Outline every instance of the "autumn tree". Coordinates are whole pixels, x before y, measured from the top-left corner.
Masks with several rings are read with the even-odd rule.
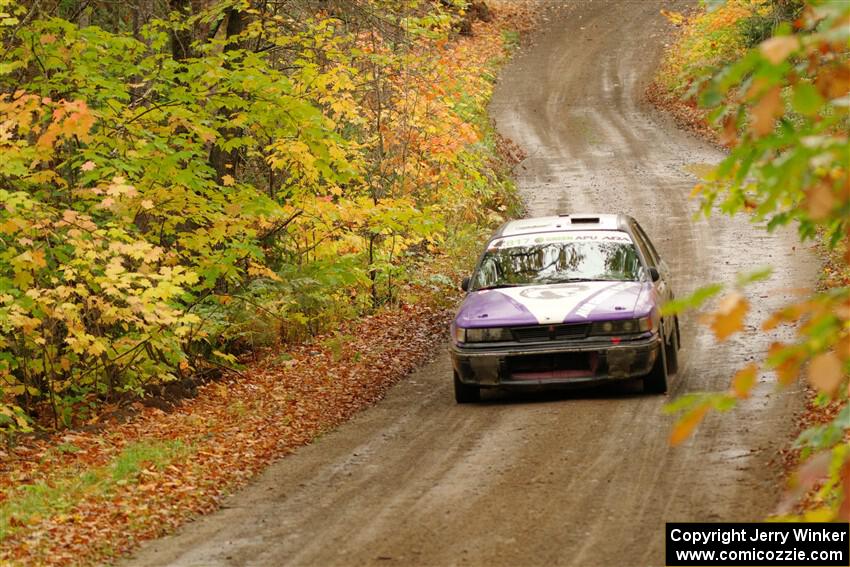
[[[730,149],[729,154],[695,190],[703,199],[703,213],[750,214],[770,231],[788,224],[796,226],[802,239],[815,239],[839,258],[846,274],[850,263],[850,173],[848,169],[850,118],[847,113],[850,96],[850,6],[845,2],[776,0],[771,2],[710,2],[713,13],[700,17],[714,21],[707,35],[687,37],[687,47],[693,54],[712,41],[710,33],[737,34],[744,42],[725,41],[728,60],[703,65],[675,63],[686,96],[695,96],[717,126],[720,138]],[[727,411],[749,395],[762,368],[774,371],[780,385],[792,384],[802,372],[819,394],[819,404],[835,399],[847,404],[850,365],[850,281],[838,279],[775,312],[761,324],[765,333],[781,325],[796,325],[796,340],[773,344],[764,360],[743,366],[732,378],[728,392],[689,394],[672,403],[669,410],[684,412],[672,435],[673,443],[684,441],[710,409]],[[847,520],[850,509],[850,471],[846,438],[849,410],[845,407],[831,423],[804,431],[796,445],[810,458],[798,489],[802,493],[820,482],[819,506],[811,518]],[[705,316],[718,341],[740,332],[753,300],[746,297],[746,284],[770,273],[765,270],[740,276],[735,290],[716,283],[666,307],[668,312],[698,306],[711,297],[723,294],[717,309]]]
[[[272,2],[178,0],[108,4],[85,2],[0,2],[0,112],[0,151],[0,243],[0,429],[26,429],[31,417],[58,427],[90,412],[99,402],[155,390],[161,384],[232,366],[241,350],[278,341],[299,339],[396,299],[396,290],[452,238],[496,221],[510,200],[507,183],[488,158],[493,147],[482,143],[478,121],[492,85],[479,67],[460,63],[448,41],[463,13],[463,3],[311,0]]]

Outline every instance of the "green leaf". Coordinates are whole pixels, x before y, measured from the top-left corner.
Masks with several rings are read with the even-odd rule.
[[[665,316],[678,314],[684,311],[698,308],[709,299],[720,293],[725,287],[723,284],[716,283],[701,287],[690,295],[682,298],[672,300],[666,303],[662,307],[662,314]]]
[[[719,105],[723,100],[723,94],[719,91],[713,88],[709,88],[700,93],[699,100],[699,105],[704,108],[713,108]]]
[[[762,281],[770,277],[773,272],[773,266],[765,266],[752,271],[737,274],[736,279],[736,286],[740,288],[744,287],[751,283]]]
[[[813,84],[805,81],[799,81],[793,90],[792,106],[795,111],[805,116],[812,116],[817,115],[825,102]]]

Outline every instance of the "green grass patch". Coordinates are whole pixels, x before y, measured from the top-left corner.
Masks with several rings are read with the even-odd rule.
[[[502,39],[505,49],[510,52],[514,50],[519,47],[520,41],[520,32],[513,30],[502,30]]]
[[[69,512],[85,496],[92,493],[98,496],[106,496],[118,486],[137,481],[141,471],[152,466],[160,470],[178,458],[187,454],[190,449],[181,441],[147,442],[130,443],[107,465],[84,470],[74,467],[56,471],[49,480],[41,480],[33,484],[21,486],[10,493],[8,499],[0,505],[0,542],[25,526],[37,523],[46,518]]]

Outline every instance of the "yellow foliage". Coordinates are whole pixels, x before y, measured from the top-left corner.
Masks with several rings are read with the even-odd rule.
[[[736,332],[740,331],[743,327],[744,319],[748,311],[749,305],[743,295],[737,292],[734,292],[721,300],[716,311],[710,315],[709,324],[717,339],[723,341]]]
[[[756,383],[758,374],[758,365],[754,363],[750,363],[735,374],[732,380],[732,391],[738,399],[748,398],[752,389]]]

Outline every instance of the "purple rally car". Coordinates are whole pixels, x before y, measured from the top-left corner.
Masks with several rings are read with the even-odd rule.
[[[666,393],[668,373],[676,373],[679,342],[678,320],[674,317],[661,318],[660,305],[673,296],[667,267],[638,223],[627,215],[567,215],[516,220],[504,224],[489,241],[471,278],[464,278],[463,287],[468,293],[451,326],[455,397],[459,404],[478,401],[481,388],[500,388],[597,383],[613,379],[642,378],[645,392]]]

